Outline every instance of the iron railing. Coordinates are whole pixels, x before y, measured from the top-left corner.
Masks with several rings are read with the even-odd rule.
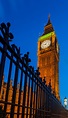
[[[29,57],[29,53],[28,52],[22,56],[20,52],[20,48],[19,48],[14,44],[10,45],[10,41],[11,41],[13,37],[12,33],[9,32],[10,23],[6,23],[8,24],[6,26],[3,22],[0,26],[0,118],[68,118],[68,112],[56,98],[52,93],[50,83],[48,87],[46,84],[45,79],[44,77],[44,81],[41,80],[43,79],[39,77],[39,73],[40,74],[38,69],[37,68],[36,72],[32,66],[30,66],[30,61],[31,61]]]

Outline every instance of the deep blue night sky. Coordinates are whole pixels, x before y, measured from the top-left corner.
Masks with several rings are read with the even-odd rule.
[[[10,29],[14,36],[14,38],[12,42],[16,44],[18,47],[20,46],[22,54],[26,53],[28,50],[30,53],[30,57],[32,61],[31,63],[35,68],[36,70],[37,64],[37,44],[39,36],[42,35],[44,28],[44,26],[47,22],[48,18],[48,14],[52,15],[51,16],[51,21],[53,25],[54,29],[56,33],[60,48],[60,54],[59,71],[60,87],[60,91],[61,101],[63,104],[63,100],[65,96],[68,98],[68,11],[68,0],[0,0],[0,23],[5,22],[5,23],[9,22],[11,23],[11,27]]]

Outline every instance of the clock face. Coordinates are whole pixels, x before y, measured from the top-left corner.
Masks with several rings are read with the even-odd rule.
[[[50,40],[46,40],[42,42],[41,45],[41,49],[44,49],[50,46],[51,42]]]

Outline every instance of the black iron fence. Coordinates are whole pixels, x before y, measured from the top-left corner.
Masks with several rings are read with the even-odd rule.
[[[0,26],[0,118],[68,118],[68,112],[56,98],[51,92],[51,88],[50,83],[48,87],[46,84],[45,79],[45,77],[43,82],[42,83],[42,78],[39,77],[39,71],[37,68],[36,72],[32,66],[30,66],[30,61],[31,61],[29,57],[29,53],[28,52],[22,56],[20,52],[20,48],[19,48],[14,44],[10,45],[10,41],[11,41],[13,37],[12,33],[9,32],[10,23],[6,23],[8,24],[6,26],[3,22]]]

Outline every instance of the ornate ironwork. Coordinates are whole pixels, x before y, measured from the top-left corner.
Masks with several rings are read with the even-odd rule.
[[[34,69],[30,64],[31,59],[29,57],[29,52],[28,52],[22,56],[21,57],[20,49],[14,44],[10,45],[9,42],[13,37],[12,33],[9,32],[10,23],[6,23],[8,24],[6,26],[3,22],[0,26],[0,63],[0,107],[0,118],[21,118],[51,118],[51,117],[55,118],[59,117],[60,118],[68,118],[68,113],[67,111],[51,92],[51,83],[49,83],[49,86],[46,85],[45,76],[43,82],[42,79],[39,75],[40,75],[39,71],[39,67],[36,71]],[[12,77],[13,75],[13,78],[10,78]],[[7,60],[8,58],[8,62]],[[12,80],[13,79],[13,82]]]

